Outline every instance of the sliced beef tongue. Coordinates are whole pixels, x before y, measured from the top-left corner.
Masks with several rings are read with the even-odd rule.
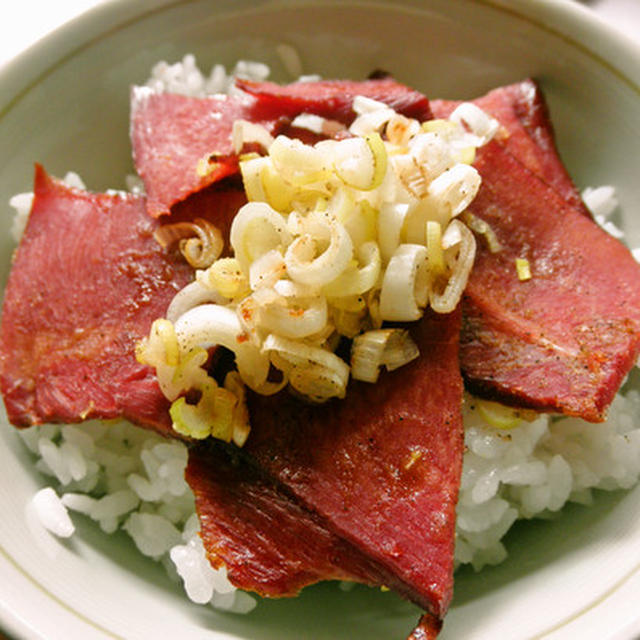
[[[356,117],[351,107],[354,95],[365,95],[389,104],[405,115],[423,120],[430,117],[429,101],[423,95],[389,78],[357,82],[345,81],[327,81],[319,83],[297,83],[281,86],[270,83],[253,83],[238,80],[238,87],[244,90],[244,94],[201,98],[165,93],[157,93],[146,87],[134,87],[131,92],[131,139],[136,170],[143,180],[148,196],[148,211],[154,218],[169,213],[174,205],[210,185],[238,173],[238,158],[233,148],[231,136],[233,121],[241,119],[262,125],[273,135],[286,130],[292,119],[303,112],[319,115],[348,124]]]
[[[552,187],[573,206],[581,210],[585,215],[590,216],[575,185],[561,159],[556,146],[554,130],[545,98],[538,84],[532,78],[520,82],[494,89],[485,95],[473,100],[475,104],[499,121],[503,128],[497,135],[497,140],[502,144],[530,170],[540,177]],[[441,118],[448,117],[460,101],[442,100],[431,100],[431,106],[435,116]]]
[[[497,119],[504,127],[491,145],[479,151],[476,165],[484,183],[470,210],[490,224],[504,248],[494,254],[480,238],[478,254],[464,299],[461,365],[466,382],[472,391],[511,404],[579,416],[592,421],[602,420],[615,393],[634,362],[640,347],[640,270],[627,249],[588,220],[591,216],[558,155],[548,111],[543,95],[534,80],[525,81],[496,89],[473,101]],[[529,259],[534,278],[523,283],[518,279],[515,264],[516,258]],[[431,103],[435,116],[447,117],[459,102],[436,100]]]
[[[345,579],[372,585],[385,585],[428,610],[410,638],[435,639],[452,596],[455,513],[462,461],[463,441],[461,418],[462,386],[458,364],[458,340],[460,313],[443,316],[430,315],[413,328],[413,336],[422,351],[419,360],[385,376],[379,386],[353,383],[345,400],[313,408],[285,394],[272,398],[252,395],[250,403],[252,434],[244,449],[231,453],[209,443],[191,449],[186,477],[195,494],[203,542],[213,566],[226,565],[230,579],[238,587],[273,597],[294,595],[304,586],[321,580]]]
[[[125,417],[138,424],[166,432],[171,430],[167,401],[160,391],[153,370],[138,363],[134,354],[136,341],[148,334],[152,321],[164,314],[171,299],[192,277],[191,269],[160,248],[152,236],[156,223],[146,215],[144,200],[135,196],[95,194],[71,188],[50,177],[38,166],[35,173],[34,200],[26,231],[15,256],[5,295],[0,333],[0,386],[10,421],[19,427],[51,421],[76,422],[91,418]]]
[[[353,546],[327,529],[324,523],[317,515],[301,506],[282,486],[251,465],[218,446],[205,443],[191,448],[185,477],[194,492],[201,529],[201,536],[210,561],[215,566],[226,566],[229,578],[236,587],[270,597],[294,596],[305,586],[324,580],[347,580],[378,586],[385,584],[385,571]]]
[[[327,529],[323,520],[299,504],[284,488],[238,457],[216,445],[202,444],[191,448],[185,476],[194,493],[204,547],[213,567],[225,566],[230,580],[238,588],[267,597],[287,597],[297,595],[302,588],[324,580],[346,580],[379,587],[394,583],[395,578],[384,568],[365,555],[356,547]],[[442,618],[426,612],[407,640],[435,640],[442,626]]]
[[[212,184],[238,172],[238,158],[233,149],[231,137],[233,122],[240,119],[249,120],[262,125],[275,134],[281,117],[288,114],[268,108],[262,109],[259,101],[251,97],[217,96],[199,98],[167,93],[157,93],[145,87],[133,87],[131,94],[131,138],[134,162],[138,173],[143,180],[148,197],[147,206],[152,217],[170,213],[172,206]]]
[[[640,349],[640,267],[626,248],[570,204],[543,180],[530,171],[500,144],[492,142],[479,152],[476,165],[483,178],[481,189],[471,207],[473,213],[487,222],[496,234],[502,249],[492,253],[481,240],[475,264],[464,297],[464,322],[461,341],[461,366],[467,383],[474,391],[491,396],[511,404],[579,416],[589,421],[601,421],[618,388],[636,360]],[[532,276],[529,280],[519,280],[515,264],[516,259],[527,259]]]
[[[357,96],[364,96],[386,104],[402,115],[422,121],[427,120],[433,117],[428,99],[421,93],[398,82],[391,77],[361,81],[337,80],[326,80],[310,82],[298,82],[286,85],[281,85],[270,82],[255,82],[239,79],[235,82],[238,88],[286,112],[309,113],[337,121],[349,126],[357,114],[353,110],[353,99]]]
[[[310,406],[287,395],[272,397],[252,396],[250,402],[252,433],[241,454],[281,484],[305,506],[323,519],[327,528],[363,552],[395,577],[388,586],[440,618],[445,614],[452,595],[455,516],[463,453],[463,436],[461,416],[462,386],[458,362],[458,343],[460,316],[458,312],[444,316],[429,314],[411,330],[422,354],[419,359],[387,375],[376,385],[352,383],[347,398],[320,406]]]

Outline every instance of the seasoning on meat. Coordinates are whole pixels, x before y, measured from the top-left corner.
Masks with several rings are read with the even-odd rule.
[[[305,586],[324,580],[348,580],[379,586],[385,584],[385,572],[355,547],[328,530],[317,515],[304,508],[274,482],[236,456],[230,455],[215,444],[204,443],[190,449],[186,478],[194,493],[201,526],[201,537],[213,566],[226,565],[229,578],[237,587],[269,597],[295,596]]]

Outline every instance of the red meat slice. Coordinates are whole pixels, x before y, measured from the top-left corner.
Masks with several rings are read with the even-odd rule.
[[[422,121],[433,118],[429,101],[423,94],[400,83],[390,77],[357,82],[345,80],[328,80],[313,82],[299,82],[286,85],[280,85],[269,82],[254,82],[247,80],[238,79],[235,84],[244,91],[264,101],[268,101],[288,112],[310,113],[341,122],[347,125],[351,123],[356,115],[352,108],[353,99],[360,94],[384,103],[405,116]]]
[[[0,384],[10,422],[22,427],[45,422],[77,422],[85,419],[125,417],[137,424],[167,432],[171,427],[167,411],[168,403],[160,391],[153,371],[137,362],[134,355],[135,342],[146,335],[153,320],[163,315],[170,300],[191,278],[191,269],[161,249],[151,235],[157,223],[147,216],[143,199],[133,196],[93,194],[70,188],[51,178],[38,165],[35,175],[35,199],[25,234],[16,253],[5,295],[0,340]]]
[[[278,486],[242,460],[229,456],[218,447],[204,444],[191,449],[185,477],[194,492],[204,546],[213,566],[225,565],[230,579],[237,587],[270,597],[295,596],[305,586],[323,580],[349,580],[374,585],[385,584],[384,571],[350,544],[328,531],[319,517],[301,506]]]
[[[144,182],[148,198],[147,205],[149,213],[154,217],[169,213],[172,206],[194,193],[238,171],[238,158],[233,152],[231,140],[232,125],[235,120],[244,119],[260,123],[275,133],[280,113],[276,114],[270,110],[260,110],[258,101],[250,97],[245,98],[226,96],[198,98],[166,93],[156,93],[144,87],[134,87],[131,96],[131,138],[134,162],[138,173]]]
[[[352,383],[346,399],[310,407],[286,394],[275,397],[250,397],[252,433],[243,451],[257,466],[279,482],[306,507],[323,518],[327,528],[349,542],[395,576],[388,586],[440,618],[445,614],[452,595],[455,512],[462,463],[463,439],[461,416],[462,388],[458,362],[459,312],[444,316],[429,314],[411,330],[422,354],[419,359],[387,375],[377,384]]]
[[[502,144],[523,164],[534,173],[542,178],[573,206],[581,210],[585,215],[590,216],[575,185],[560,158],[556,145],[553,127],[544,95],[535,81],[528,79],[521,82],[495,89],[472,101],[478,106],[498,120],[504,128],[497,136],[496,140]],[[447,118],[461,101],[433,100],[430,104],[436,118]]]
[[[278,486],[236,456],[228,455],[218,447],[204,444],[191,448],[185,478],[194,492],[203,543],[213,567],[226,566],[230,581],[237,587],[267,597],[295,597],[303,587],[325,580],[346,580],[377,586],[387,585],[394,580],[385,570],[344,540],[329,531],[318,516],[302,507]],[[408,640],[435,640],[441,628],[442,620],[428,613],[423,615]]]
[[[497,143],[492,142],[479,152],[476,165],[483,178],[480,192],[470,207],[473,213],[489,223],[498,237],[502,250],[492,254],[481,241],[464,300],[464,323],[461,341],[461,364],[466,381],[473,391],[516,405],[579,416],[592,422],[605,419],[606,409],[640,352],[640,267],[622,244],[603,231]],[[533,277],[529,280],[519,281],[515,266],[516,258],[528,259]]]
[[[423,95],[389,78],[359,82],[331,81],[316,83],[298,83],[282,86],[266,83],[238,82],[238,86],[249,93],[237,96],[196,98],[174,94],[157,93],[145,87],[134,87],[131,96],[131,136],[135,166],[144,183],[148,196],[147,206],[150,214],[155,217],[170,213],[172,207],[192,194],[238,171],[238,160],[231,143],[232,122],[242,119],[263,125],[274,135],[285,130],[293,136],[294,130],[287,128],[293,118],[303,112],[318,114],[348,124],[355,115],[350,107],[354,95],[366,95],[388,103],[405,115],[422,119],[430,117],[429,102]]]

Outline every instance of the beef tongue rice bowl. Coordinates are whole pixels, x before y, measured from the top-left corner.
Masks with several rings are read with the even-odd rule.
[[[207,81],[188,56],[180,65],[157,65],[149,82],[131,91],[131,139],[138,176],[130,193],[90,193],[74,175],[59,181],[37,165],[33,193],[13,198],[23,229],[2,308],[0,382],[8,415],[55,484],[33,499],[46,527],[63,537],[74,533],[68,510],[87,514],[108,533],[124,528],[142,551],[180,575],[191,600],[245,613],[256,604],[249,592],[268,597],[294,596],[306,585],[330,579],[392,589],[426,611],[411,637],[436,637],[450,603],[456,566],[497,564],[507,556],[501,538],[517,519],[554,514],[570,501],[589,503],[592,488],[629,488],[638,480],[640,441],[631,417],[638,408],[637,392],[617,393],[640,351],[640,277],[631,252],[596,222],[609,212],[597,189],[586,206],[557,154],[548,110],[538,85],[530,79],[493,90],[469,103],[429,99],[385,75],[362,81],[309,80],[282,86],[267,81],[263,65],[245,64],[233,82],[217,69]]]

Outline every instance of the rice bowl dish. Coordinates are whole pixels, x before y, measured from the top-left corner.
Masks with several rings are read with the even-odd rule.
[[[472,565],[475,569],[501,562],[507,553],[500,538],[517,518],[550,517],[568,501],[590,504],[593,489],[613,489],[633,487],[638,478],[638,437],[633,418],[638,409],[638,394],[632,390],[614,401],[607,423],[588,427],[573,418],[553,419],[545,417],[502,431],[485,422],[472,397],[466,400],[465,468],[458,511],[456,563]],[[90,516],[107,534],[121,526],[144,554],[162,562],[177,581],[183,581],[189,597],[198,603],[211,601],[216,607],[243,613],[256,606],[254,598],[234,592],[222,574],[203,564],[193,514],[193,502],[182,477],[186,456],[178,442],[168,445],[154,436],[132,430],[126,425],[110,426],[108,431],[96,424],[81,432],[78,428],[49,426],[24,432],[24,441],[39,458],[38,469],[51,477],[66,509]],[[184,79],[190,90],[199,90],[193,59],[184,60],[191,73],[183,75],[177,67],[163,69],[174,85]],[[51,529],[65,535],[69,527],[62,516],[49,521]],[[44,496],[37,509],[43,514],[56,506]],[[288,63],[293,69],[297,65],[289,56]],[[218,69],[218,79],[227,82]],[[153,528],[154,537],[145,536]],[[88,499],[83,493],[93,493]]]

